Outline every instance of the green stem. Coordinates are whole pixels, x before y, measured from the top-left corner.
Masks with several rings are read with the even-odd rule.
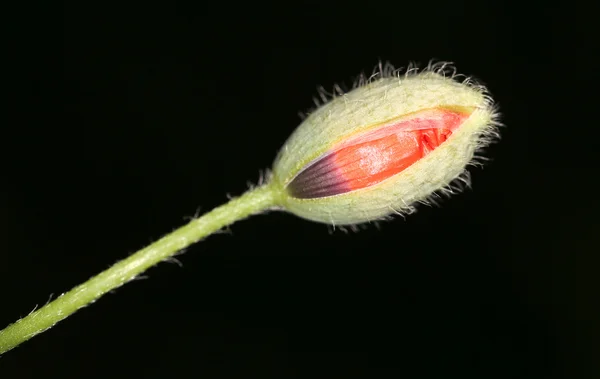
[[[233,199],[227,203],[196,219],[167,235],[116,264],[37,310],[0,331],[0,355],[40,333],[48,329],[83,307],[93,302],[109,291],[121,286],[152,266],[172,256],[181,250],[228,225],[254,214],[273,207],[277,203],[278,195],[277,189],[269,185],[265,185],[249,191],[240,197]]]

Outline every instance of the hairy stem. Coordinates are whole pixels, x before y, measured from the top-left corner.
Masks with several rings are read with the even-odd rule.
[[[278,194],[276,189],[269,185],[265,185],[249,191],[240,197],[233,199],[227,203],[192,221],[121,261],[82,284],[63,294],[53,301],[0,331],[0,355],[40,333],[48,329],[83,307],[93,302],[106,293],[128,282],[147,269],[173,255],[192,244],[224,227],[258,212],[271,208],[277,203]]]

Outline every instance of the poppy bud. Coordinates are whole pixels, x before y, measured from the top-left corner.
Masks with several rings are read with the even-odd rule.
[[[444,65],[439,69],[432,67],[420,73],[410,72],[403,76],[389,75],[381,72],[378,78],[333,99],[306,118],[285,143],[274,164],[272,181],[282,189],[281,205],[290,212],[304,218],[336,225],[354,224],[381,219],[393,213],[403,213],[413,210],[412,204],[425,201],[434,193],[444,189],[466,172],[465,168],[473,159],[476,150],[488,144],[495,131],[497,114],[485,89],[469,80],[459,82],[443,75],[448,66]]]

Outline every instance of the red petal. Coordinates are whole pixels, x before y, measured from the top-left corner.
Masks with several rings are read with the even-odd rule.
[[[288,189],[291,195],[298,198],[315,198],[335,195],[374,185],[399,173],[435,149],[448,138],[468,116],[467,114],[446,109],[436,109],[422,112],[415,117],[347,139],[304,170],[289,184]]]

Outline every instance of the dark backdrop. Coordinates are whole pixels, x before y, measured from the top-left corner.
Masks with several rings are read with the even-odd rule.
[[[598,171],[597,119],[584,113],[597,110],[594,25],[588,11],[572,4],[539,6],[489,2],[376,2],[284,3],[275,6],[224,2],[209,4],[79,5],[74,2],[61,9],[31,4],[21,13],[6,13],[10,53],[4,58],[12,67],[5,72],[6,118],[2,124],[3,162],[1,193],[0,325],[6,325],[40,305],[184,223],[200,209],[202,213],[245,191],[272,162],[276,152],[300,121],[297,112],[310,108],[318,85],[350,84],[361,71],[370,72],[380,59],[402,67],[412,61],[424,66],[431,59],[454,61],[460,73],[475,76],[489,87],[503,114],[502,139],[485,153],[493,160],[482,169],[471,169],[474,188],[443,202],[443,207],[421,207],[417,214],[356,233],[330,232],[327,227],[281,213],[256,216],[189,248],[179,259],[183,266],[164,263],[146,272],[147,279],[132,282],[0,358],[1,378],[190,378],[597,378],[600,330],[598,303],[599,202],[593,188]]]

